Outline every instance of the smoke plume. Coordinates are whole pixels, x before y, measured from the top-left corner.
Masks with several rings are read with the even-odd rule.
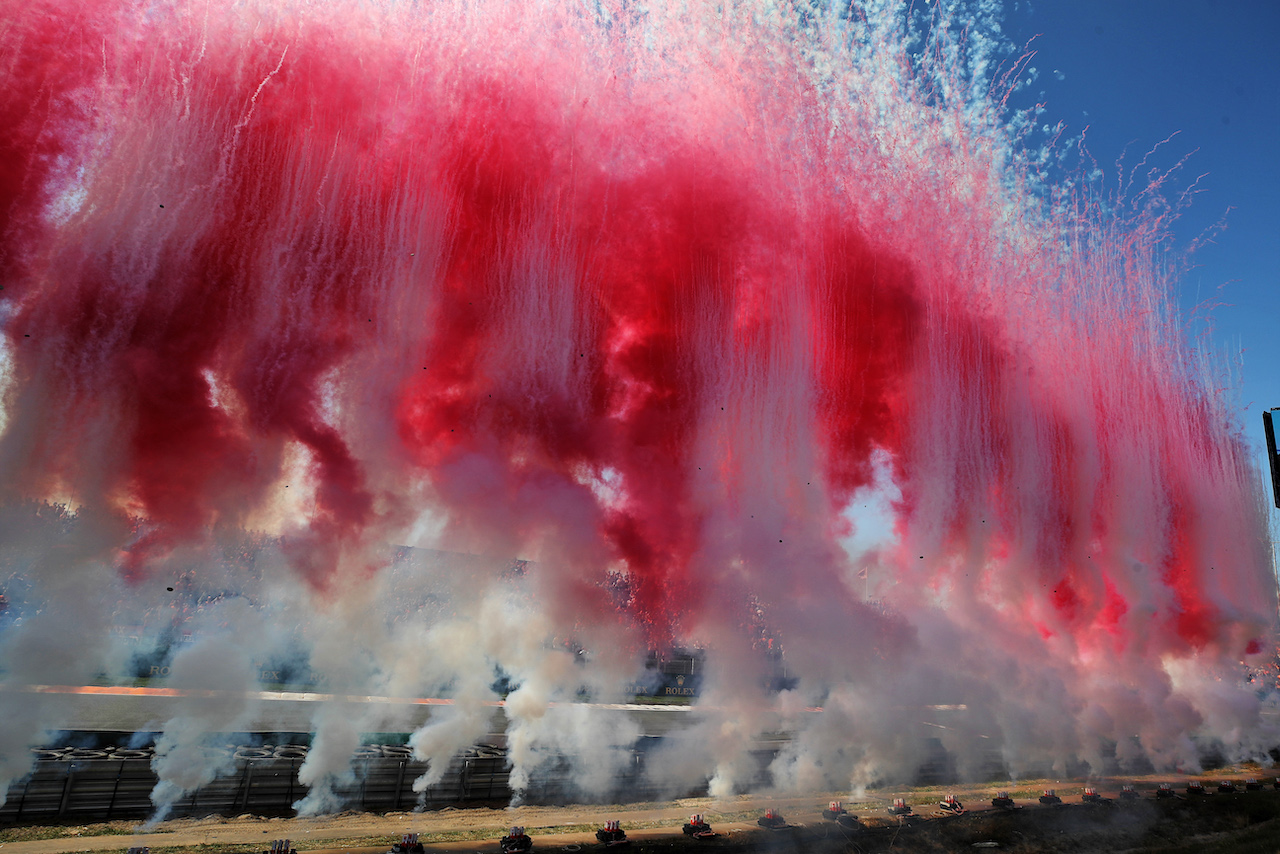
[[[1199,742],[1245,758],[1275,743],[1240,665],[1273,650],[1276,586],[1260,488],[1219,374],[1188,342],[1171,293],[1177,270],[1161,208],[1046,177],[1004,101],[1021,60],[996,38],[999,25],[961,7],[922,21],[909,4],[512,2],[0,0],[0,299],[4,339],[0,495],[16,529],[46,501],[66,517],[63,531],[7,536],[1,548],[23,619],[3,630],[4,704],[27,704],[0,741],[0,784],[21,775],[47,709],[31,711],[28,686],[127,670],[112,637],[163,635],[185,686],[250,690],[268,660],[346,694],[454,697],[412,740],[432,785],[457,749],[484,734],[502,693],[517,791],[556,755],[587,794],[605,792],[640,731],[604,707],[641,676],[647,649],[705,648],[700,706],[666,766],[673,790],[708,783],[718,795],[761,784],[751,748],[764,730],[792,733],[764,778],[781,787],[846,786],[911,775],[924,749],[912,722],[936,705],[966,706],[964,722],[931,723],[969,775],[993,749],[1013,771],[1084,761],[1194,765]],[[395,725],[383,711],[319,708],[300,809],[327,811],[361,733]],[[218,771],[193,767],[204,734],[242,725],[247,704],[179,713],[157,745],[159,807]]]

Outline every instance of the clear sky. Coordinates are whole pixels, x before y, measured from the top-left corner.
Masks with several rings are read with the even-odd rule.
[[[1241,359],[1243,376],[1239,396],[1242,421],[1266,477],[1260,412],[1280,405],[1280,2],[1276,0],[1006,0],[1005,32],[1018,45],[1039,34],[1032,44],[1039,76],[1023,95],[1045,103],[1044,122],[1065,121],[1069,136],[1086,129],[1089,149],[1110,178],[1125,147],[1131,164],[1170,134],[1177,133],[1156,161],[1167,168],[1189,153],[1185,183],[1202,175],[1194,202],[1175,228],[1176,239],[1188,244],[1226,214],[1226,229],[1192,256],[1196,266],[1179,282],[1181,306],[1187,312],[1202,302],[1214,302],[1212,341]]]

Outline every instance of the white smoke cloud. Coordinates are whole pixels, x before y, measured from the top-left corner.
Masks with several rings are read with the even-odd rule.
[[[190,690],[156,742],[156,817],[233,766],[210,742],[270,717],[252,698],[265,668],[332,695],[315,709],[299,813],[339,810],[356,773],[351,756],[367,733],[407,728],[426,794],[461,751],[503,726],[515,796],[536,798],[543,777],[565,775],[577,797],[604,797],[629,770],[643,730],[616,702],[642,672],[648,645],[705,649],[696,707],[647,759],[648,781],[673,794],[907,783],[942,743],[965,776],[1120,766],[1192,767],[1209,745],[1231,758],[1258,758],[1280,737],[1262,716],[1276,701],[1244,682],[1238,663],[1273,641],[1275,580],[1238,436],[1177,330],[1155,222],[1106,221],[1068,184],[1037,194],[1055,151],[1018,148],[1036,113],[1006,126],[988,92],[1003,42],[996,3],[951,4],[933,20],[886,0],[844,20],[785,21],[770,4],[743,6],[741,19],[679,4],[604,4],[599,17],[564,17],[553,45],[539,11],[503,4],[247,3],[194,18],[178,0],[155,5],[155,44],[139,42],[129,3],[102,38],[75,38],[110,56],[74,96],[95,108],[91,133],[66,120],[68,173],[47,177],[53,211],[36,204],[21,283],[43,315],[6,300],[0,476],[6,488],[0,540],[7,576],[30,586],[0,640],[0,789],[24,774],[60,704],[33,686],[132,677],[133,656],[170,654],[168,684]],[[150,385],[183,376],[177,355],[145,343],[233,288],[223,335],[188,358],[210,411],[204,431],[184,432],[201,394],[153,433],[135,434]],[[597,257],[625,203],[638,222],[685,210],[680,195],[697,198],[666,235]],[[450,148],[466,133],[472,92],[499,98],[504,128],[485,127],[479,153]],[[474,171],[499,188],[528,179],[508,209],[449,203]],[[43,7],[16,21],[0,46],[22,51],[68,22]],[[305,136],[282,136],[296,117],[271,99],[315,79],[334,74],[320,97],[304,89]],[[688,289],[658,298],[627,278],[629,254]],[[89,287],[84,313],[106,331],[78,345],[61,307]],[[137,82],[119,57],[155,48],[158,71]],[[16,331],[23,318],[56,343],[35,351]],[[449,698],[432,712],[367,698]],[[75,501],[77,519],[11,496]],[[840,289],[900,277],[847,305]],[[541,196],[540,169],[574,178]],[[517,110],[532,79],[545,112]],[[109,639],[126,625],[146,638],[137,648]],[[628,190],[648,180],[663,192],[630,201]],[[188,463],[208,494],[189,497]],[[156,372],[126,385],[149,355]]]

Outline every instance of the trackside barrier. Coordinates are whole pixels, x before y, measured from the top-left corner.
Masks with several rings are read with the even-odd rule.
[[[151,766],[153,749],[94,749],[63,747],[33,749],[34,768],[27,776],[12,783],[0,812],[0,824],[57,820],[93,821],[145,817],[154,811],[149,797],[158,780]],[[421,793],[413,792],[413,782],[427,771],[427,764],[414,758],[406,745],[372,745],[359,746],[352,756],[353,783],[334,787],[345,808],[373,812],[431,809],[463,804],[508,803],[512,796],[505,748],[479,744],[452,758],[441,780]],[[231,770],[172,804],[172,816],[260,814],[289,815],[310,790],[298,781],[298,770],[309,752],[305,744],[208,747],[209,760]],[[564,757],[544,763],[534,776],[524,798],[531,803],[567,802],[588,795],[572,786],[572,760]],[[648,750],[636,749],[616,780],[616,791],[635,801],[656,799],[663,791],[644,772],[650,759]],[[776,756],[776,749],[752,750],[756,782],[769,783],[768,767]],[[920,768],[920,780],[949,776],[949,758],[939,754]],[[704,794],[705,790],[690,789],[688,796]]]
[[[158,779],[151,767],[151,751],[36,750],[34,771],[11,785],[5,804],[0,809],[0,824],[52,820],[104,820],[150,816],[154,809],[149,797]],[[507,803],[512,797],[505,749],[479,745],[453,758],[440,782],[421,793],[413,792],[413,781],[425,773],[428,765],[413,758],[410,749],[400,745],[365,745],[351,759],[356,781],[334,789],[347,808],[371,812],[432,809],[461,804]],[[298,781],[298,770],[306,758],[307,747],[292,745],[281,747],[227,747],[218,758],[234,769],[177,801],[170,812],[173,816],[259,814],[272,815],[293,814],[294,804],[307,795],[309,789]],[[533,800],[582,796],[570,788],[567,759],[537,774],[526,797]],[[657,786],[644,781],[644,754],[636,751],[631,764],[618,778],[620,790],[657,796]]]

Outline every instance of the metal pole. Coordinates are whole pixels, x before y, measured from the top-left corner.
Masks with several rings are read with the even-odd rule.
[[[69,764],[68,769],[59,806],[57,815],[60,817],[64,814],[67,808],[71,790],[74,772]]]
[[[117,797],[119,785],[122,778],[125,767],[125,760],[121,760],[117,777],[113,789],[107,812],[107,820],[110,821],[113,811],[115,802]]]
[[[248,806],[250,789],[252,774],[252,762],[246,762],[242,776],[241,787],[242,785],[241,808],[241,812],[248,812]]]
[[[25,783],[24,783],[22,795],[19,800],[17,814],[14,821],[20,820],[22,815],[25,800],[31,781],[35,775],[33,772],[30,776],[29,774]]]
[[[1278,456],[1272,417],[1271,413],[1275,409],[1262,412],[1272,484],[1275,507],[1280,508],[1280,456]]]
[[[393,805],[392,810],[399,810],[403,783],[405,772],[406,760],[401,759],[399,765]]]

